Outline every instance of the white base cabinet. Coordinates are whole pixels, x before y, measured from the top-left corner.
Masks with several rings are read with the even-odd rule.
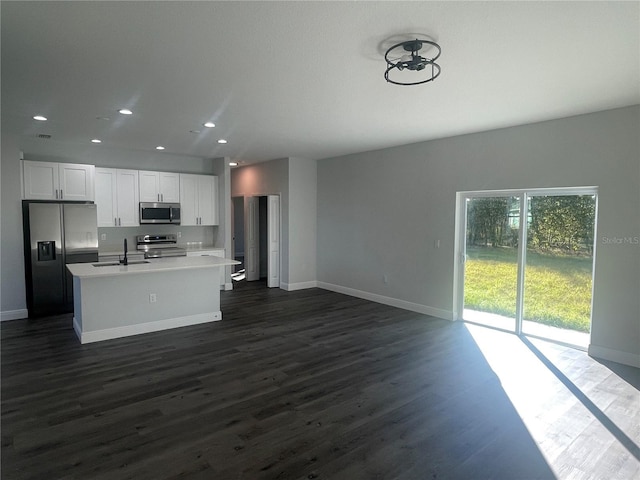
[[[25,160],[23,164],[23,175],[24,199],[43,200],[90,201],[94,201],[95,193],[95,169],[94,165],[47,162],[37,162]]]
[[[213,250],[189,251],[187,252],[187,256],[191,257],[198,256],[213,256],[223,258],[225,258],[225,249],[211,249]],[[220,271],[220,290],[224,290],[226,282],[226,274],[225,276],[226,268],[221,266]]]

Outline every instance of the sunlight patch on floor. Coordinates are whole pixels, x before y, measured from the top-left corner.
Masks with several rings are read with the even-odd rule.
[[[516,335],[472,324],[464,324],[499,380],[505,392],[550,466],[558,478],[589,478],[590,467],[603,462],[625,462],[632,471],[637,472],[640,464],[637,458],[640,432],[636,424],[637,412],[621,411],[616,406],[616,397],[628,398],[637,397],[640,406],[640,392],[605,366],[580,351],[537,339],[521,338]],[[597,386],[604,380],[607,388]],[[580,459],[575,454],[581,451]]]
[[[523,320],[523,334],[532,335],[579,347],[586,350],[590,341],[590,334],[551,326],[527,320]],[[497,314],[468,309],[464,309],[463,316],[464,320],[489,326],[514,331],[515,329],[515,319]]]
[[[239,271],[232,274],[231,273],[232,280],[236,281],[240,281],[245,279],[245,270],[243,269]]]

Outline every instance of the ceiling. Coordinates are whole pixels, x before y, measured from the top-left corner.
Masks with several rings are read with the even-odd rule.
[[[317,159],[620,107],[640,103],[640,3],[632,2],[192,2],[1,2],[2,131],[23,135],[23,141],[83,145],[89,148],[119,148],[154,152],[157,145],[166,146],[164,153],[208,158],[225,156],[248,163],[286,157]],[[391,44],[418,36],[431,38],[440,44],[442,73],[434,82],[410,87],[386,84],[384,52]],[[134,112],[126,117],[116,112],[122,106]],[[37,113],[49,118],[45,123],[32,120]],[[214,129],[201,126],[207,120],[217,123]],[[50,140],[35,140],[38,134],[52,135]],[[89,143],[94,137],[103,141],[99,146]],[[216,143],[221,137],[229,141],[225,146]]]

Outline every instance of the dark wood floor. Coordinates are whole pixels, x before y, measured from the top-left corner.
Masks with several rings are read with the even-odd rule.
[[[1,323],[2,401],[2,479],[219,479],[226,480],[279,479],[462,479],[639,478],[640,406],[637,369],[599,363],[578,351],[539,342],[528,344],[513,335],[445,321],[318,289],[290,292],[242,282],[234,291],[221,293],[224,321],[81,346],[72,329],[70,315],[33,321],[21,320]]]

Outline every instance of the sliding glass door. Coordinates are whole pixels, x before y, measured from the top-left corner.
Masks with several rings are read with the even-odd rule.
[[[527,241],[523,303],[522,333],[551,339],[584,347],[588,346],[590,329],[596,201],[595,195],[530,195],[529,203],[530,220],[527,227]]]
[[[515,332],[516,322],[518,259],[518,240],[520,209],[520,196],[474,196],[465,198],[466,208],[464,293],[463,319]]]
[[[455,308],[459,319],[506,330],[550,339],[572,345],[586,347],[589,340],[597,195],[596,187],[584,188],[478,192],[462,192],[458,194],[457,226],[456,293]]]

